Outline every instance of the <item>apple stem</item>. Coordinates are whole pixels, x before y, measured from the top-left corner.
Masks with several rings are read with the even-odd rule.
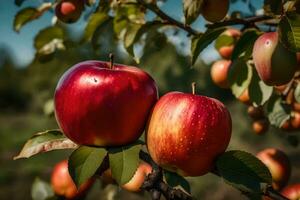
[[[192,94],[195,95],[196,93],[196,82],[192,82],[191,87],[192,85]]]
[[[109,55],[110,63],[109,68],[112,69],[113,69],[114,63],[114,57],[113,53],[110,53]]]

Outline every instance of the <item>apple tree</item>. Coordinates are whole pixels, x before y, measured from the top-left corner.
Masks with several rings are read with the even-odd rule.
[[[291,171],[289,160],[284,153],[274,149],[268,149],[256,156],[241,150],[226,151],[231,135],[232,124],[230,114],[224,104],[216,99],[197,94],[196,84],[192,83],[191,91],[166,93],[159,98],[157,85],[151,76],[139,68],[114,63],[114,57],[111,53],[106,61],[86,61],[78,63],[63,74],[57,86],[54,97],[54,108],[56,119],[60,129],[43,131],[31,136],[15,159],[28,158],[37,154],[55,150],[74,149],[63,171],[57,166],[58,179],[54,174],[51,181],[54,192],[46,185],[47,192],[44,199],[55,198],[54,194],[71,198],[82,198],[82,186],[91,185],[94,178],[106,179],[130,191],[144,190],[149,192],[154,199],[193,199],[186,176],[201,176],[208,173],[216,175],[251,199],[272,199],[279,200],[292,198],[289,192],[279,192],[287,184]],[[49,11],[54,16],[52,25],[39,31],[34,40],[36,58],[42,62],[46,62],[52,59],[56,53],[73,47],[80,48],[89,43],[97,50],[102,31],[108,28],[113,29],[114,36],[138,65],[141,55],[146,54],[148,46],[154,38],[158,40],[161,35],[169,37],[168,31],[172,30],[186,32],[185,39],[190,46],[191,66],[195,64],[202,51],[213,45],[222,58],[211,66],[211,78],[217,86],[230,90],[237,100],[248,106],[248,114],[253,120],[253,131],[259,135],[265,133],[271,125],[289,134],[282,134],[294,146],[299,145],[296,133],[300,128],[300,24],[300,0],[265,0],[263,7],[257,10],[251,1],[242,0],[252,13],[248,14],[238,11],[229,11],[230,5],[238,0],[182,0],[184,21],[177,20],[161,9],[164,0],[58,0],[44,2],[38,7],[29,7],[19,10],[14,19],[13,28],[17,33],[27,24]],[[71,45],[65,34],[65,24],[77,22],[84,15],[87,22],[81,41]],[[205,26],[203,30],[196,29],[192,24],[202,16],[205,21]],[[59,188],[67,185],[72,189],[63,191]],[[20,5],[26,0],[15,0],[16,5]],[[275,170],[273,166],[280,166],[283,170]]]

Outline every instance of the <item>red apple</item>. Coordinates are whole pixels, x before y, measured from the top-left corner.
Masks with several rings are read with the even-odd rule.
[[[291,200],[299,200],[300,198],[300,184],[292,184],[294,185],[290,185],[284,188],[281,192],[282,195]]]
[[[122,188],[132,192],[136,192],[140,191],[140,187],[142,186],[147,175],[151,173],[152,171],[152,166],[147,163],[143,162],[138,166],[137,170],[131,180],[122,186]]]
[[[234,49],[234,46],[237,41],[240,37],[241,36],[241,32],[239,30],[231,28],[230,28],[223,33],[222,32],[221,38],[223,34],[224,35],[232,38],[233,42],[232,44],[223,46],[217,49],[220,55],[225,59],[230,59]]]
[[[278,33],[276,32],[268,32],[270,33],[265,33],[259,37],[256,41],[254,45],[253,52],[253,59],[256,69],[261,80],[267,84],[272,86],[277,85],[282,85],[288,83],[293,77],[297,69],[297,64],[296,53],[290,51],[286,48],[279,42]]]
[[[223,103],[215,99],[203,96],[178,92],[170,92],[163,96],[156,104],[150,117],[148,126],[146,130],[146,140],[149,153],[155,162],[163,168],[176,172],[184,176],[198,176],[203,175],[210,171],[214,166],[214,159],[225,151],[230,141],[232,124],[230,114]]]
[[[257,107],[251,106],[249,106],[247,112],[250,117],[255,120],[257,120],[261,119],[265,117],[263,108],[262,107],[262,106]]]
[[[214,63],[211,68],[211,77],[214,83],[218,86],[222,88],[228,88],[229,86],[228,78],[228,74],[230,67],[231,61],[227,60],[219,60]]]
[[[57,195],[65,197],[67,199],[79,199],[83,197],[94,182],[93,178],[87,181],[87,182],[80,186],[78,190],[70,175],[68,169],[68,160],[64,160],[55,165],[55,166],[52,173],[51,180],[51,185],[54,191]]]
[[[274,189],[278,190],[285,186],[287,183],[290,177],[291,173],[291,165],[289,159],[285,153],[277,149],[273,148],[268,148],[258,153],[257,156],[268,168],[269,169],[272,176],[273,181],[272,186],[273,184]]]
[[[204,0],[202,5],[201,8],[202,14],[204,18],[208,21],[213,22],[217,22],[223,19],[226,15],[229,9],[230,2],[228,1],[230,0]]]
[[[66,136],[76,143],[81,145],[98,146],[115,146],[124,145],[133,142],[139,138],[143,131],[151,109],[157,100],[157,88],[153,79],[145,72],[138,68],[117,64],[113,65],[110,69],[110,63],[98,61],[85,61],[74,66],[65,73],[61,78],[57,86],[55,93],[55,112],[57,121],[60,127]]]
[[[293,112],[293,115],[291,119],[291,124],[294,130],[295,129],[299,129],[300,127],[300,113],[298,112]]]
[[[269,127],[269,121],[266,119],[261,119],[254,121],[252,125],[253,130],[257,135],[261,135],[267,132]]]
[[[249,90],[247,89],[243,92],[242,93],[238,98],[239,101],[247,105],[251,105],[250,97],[249,94]]]
[[[58,19],[66,23],[72,23],[78,20],[79,19],[84,8],[84,1],[82,0],[62,0],[56,5],[55,9],[55,13]]]

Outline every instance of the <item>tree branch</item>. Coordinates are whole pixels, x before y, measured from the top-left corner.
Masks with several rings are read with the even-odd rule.
[[[226,20],[212,24],[206,24],[206,27],[209,28],[215,28],[227,26],[234,25],[245,25],[243,26],[248,27],[255,26],[255,23],[268,20],[273,19],[271,16],[263,15],[261,16],[252,16],[247,18],[241,19],[241,18]]]
[[[182,23],[171,17],[161,10],[157,5],[152,3],[148,3],[143,0],[137,0],[137,2],[146,8],[152,11],[153,12],[163,20],[166,21],[163,23],[167,23],[166,22],[170,25],[173,25],[178,27],[184,30],[190,34],[191,35],[195,35],[199,34],[199,32],[195,30],[188,25]]]

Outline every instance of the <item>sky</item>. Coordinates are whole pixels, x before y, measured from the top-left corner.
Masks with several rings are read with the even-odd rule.
[[[32,61],[34,57],[33,39],[36,34],[42,29],[46,27],[51,25],[52,21],[52,13],[47,12],[40,18],[31,22],[23,27],[19,33],[13,32],[13,25],[14,15],[22,8],[30,6],[36,7],[41,4],[44,0],[26,0],[20,8],[14,4],[14,0],[0,0],[0,47],[4,46],[10,50],[11,55],[14,59],[13,60],[14,64],[21,67],[28,65]],[[182,5],[182,0],[168,0],[161,8],[167,13],[171,16],[181,21],[183,20]],[[217,53],[213,49],[211,45],[201,55],[205,62],[209,63],[211,61],[217,58]],[[70,28],[75,32],[79,32],[83,29],[86,22],[82,16],[81,20],[73,25],[70,25]],[[176,44],[187,41],[186,34],[181,33],[175,38],[170,36],[170,41]],[[242,3],[239,1],[230,7],[230,12],[234,10],[242,10],[248,13],[248,8]],[[204,21],[201,16],[194,24],[193,22],[193,27],[199,30],[204,30]],[[263,0],[251,0],[256,7],[261,8]],[[188,54],[189,52],[189,44],[187,44],[187,48],[183,50],[183,53]]]

